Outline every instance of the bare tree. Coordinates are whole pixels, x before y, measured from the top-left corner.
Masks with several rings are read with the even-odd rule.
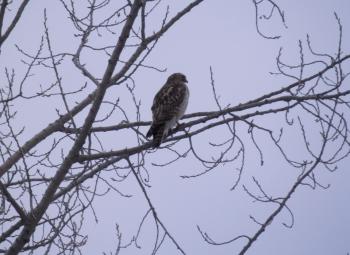
[[[225,165],[232,164],[238,169],[236,177],[232,182],[232,192],[242,186],[248,196],[259,202],[276,205],[267,218],[261,221],[254,216],[249,216],[258,225],[254,234],[245,233],[223,241],[215,240],[198,225],[198,230],[205,241],[213,245],[224,245],[241,239],[245,241],[239,253],[244,255],[282,211],[287,211],[291,217],[291,224],[283,223],[287,227],[292,227],[294,220],[292,211],[288,206],[288,202],[296,190],[302,186],[328,188],[317,180],[316,170],[335,171],[337,163],[346,158],[350,152],[347,123],[350,91],[345,85],[348,74],[344,67],[350,58],[342,49],[342,24],[336,14],[339,30],[339,44],[334,53],[320,53],[315,51],[309,36],[305,43],[299,41],[299,64],[284,63],[281,49],[276,60],[279,75],[293,81],[273,91],[237,105],[223,105],[216,91],[214,71],[210,69],[210,83],[217,108],[185,115],[180,126],[174,129],[158,150],[152,149],[153,142],[146,139],[144,127],[150,126],[150,121],[143,120],[140,110],[141,104],[134,92],[137,85],[133,76],[142,68],[164,71],[156,67],[147,65],[145,61],[157,44],[175,24],[204,1],[194,0],[172,17],[168,7],[163,10],[163,1],[147,0],[121,1],[96,0],[78,1],[59,0],[75,29],[74,51],[56,52],[49,24],[50,20],[45,10],[43,17],[44,31],[37,51],[32,53],[17,45],[17,49],[24,59],[22,63],[26,70],[22,75],[5,67],[0,92],[0,123],[1,129],[0,152],[2,163],[0,167],[1,219],[0,252],[6,254],[40,251],[44,254],[78,254],[87,241],[81,230],[85,223],[84,218],[88,209],[94,211],[94,199],[105,194],[100,192],[102,186],[126,197],[118,188],[119,184],[134,177],[147,202],[148,207],[133,241],[126,244],[117,225],[117,240],[116,254],[137,240],[144,222],[149,217],[153,217],[157,231],[157,235],[152,254],[156,254],[167,237],[182,255],[186,251],[160,218],[148,192],[151,167],[163,167],[187,158],[200,164],[203,171],[181,177],[185,179],[201,176]],[[263,165],[266,148],[258,142],[257,136],[263,136],[269,140],[288,164],[299,172],[286,193],[274,197],[266,191],[257,178],[253,178],[251,184],[241,183],[243,173],[250,170],[246,167],[246,147],[248,143],[254,145]],[[24,141],[22,137],[25,127],[16,121],[17,105],[22,100],[33,102],[49,98],[59,100],[61,106],[57,111],[57,117],[43,129]],[[257,32],[267,39],[277,39],[280,35],[267,35],[261,28],[261,19],[268,20],[278,17],[282,26],[286,26],[284,13],[274,1],[253,1]],[[0,47],[11,34],[30,0],[22,2],[8,28],[2,30],[7,10],[13,1],[2,0],[0,12]],[[211,130],[225,133],[225,141],[209,142],[214,156],[204,158],[194,138]],[[288,129],[297,129],[301,132],[300,145],[306,153],[302,160],[292,158],[285,139]],[[33,73],[46,73],[51,75],[52,80],[36,88],[30,87],[30,78]],[[110,137],[116,137],[119,133],[131,138],[138,143],[126,144],[116,141],[114,148],[107,148],[104,141]],[[73,87],[63,66],[71,64],[71,69],[77,72],[81,85]],[[89,67],[94,58],[103,58],[106,65],[100,75]],[[122,104],[114,95],[116,88],[122,88],[129,96],[132,104]],[[150,158],[162,152],[175,156],[170,162],[152,163]],[[262,120],[276,114],[281,117],[280,126],[271,127]],[[159,11],[163,11],[163,16],[156,28],[150,21]],[[317,131],[317,142],[309,137]],[[116,119],[120,120],[120,124],[114,125]]]

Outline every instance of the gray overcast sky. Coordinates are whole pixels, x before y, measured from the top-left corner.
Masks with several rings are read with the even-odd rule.
[[[251,1],[220,1],[206,0],[182,20],[163,37],[145,63],[168,69],[164,74],[143,68],[135,75],[136,95],[142,102],[142,120],[151,120],[150,108],[154,95],[169,74],[180,71],[187,74],[191,95],[187,112],[215,110],[216,106],[211,91],[209,66],[213,68],[216,87],[222,103],[235,105],[287,84],[292,80],[270,75],[269,72],[276,71],[276,58],[279,48],[283,46],[284,60],[296,63],[299,59],[298,39],[306,43],[306,34],[310,35],[314,48],[322,52],[336,52],[338,31],[334,11],[339,15],[343,25],[343,53],[350,53],[350,0],[312,0],[276,1],[285,13],[287,29],[283,28],[278,21],[266,24],[260,28],[268,35],[281,34],[281,40],[267,40],[258,35],[255,28],[254,7]],[[242,183],[253,189],[251,176],[255,176],[270,193],[284,195],[297,175],[279,156],[276,160],[277,151],[261,136],[260,141],[265,149],[265,164],[260,167],[257,153],[252,145],[247,145],[248,160],[245,173],[237,191],[229,191],[237,176],[233,166],[221,167],[202,177],[182,180],[181,175],[199,173],[201,166],[190,158],[166,167],[150,167],[150,183],[149,194],[161,218],[188,254],[235,254],[244,245],[242,241],[222,246],[212,246],[204,242],[197,230],[197,224],[216,241],[226,241],[238,235],[254,233],[258,226],[248,218],[251,214],[264,221],[274,206],[254,203],[242,190]],[[274,254],[293,255],[297,254],[346,255],[350,250],[350,186],[349,157],[339,164],[339,170],[334,173],[319,171],[318,175],[321,183],[331,185],[329,190],[300,188],[289,203],[295,217],[295,223],[292,229],[282,227],[283,222],[291,222],[287,212],[282,213],[252,247],[247,254]],[[98,225],[92,216],[85,218],[89,223],[84,229],[89,236],[88,243],[82,254],[99,254],[113,250],[116,241],[114,227],[118,222],[125,243],[136,233],[140,221],[146,210],[147,204],[134,180],[131,178],[120,186],[121,192],[134,195],[131,199],[124,198],[115,193],[96,199],[95,207],[98,218]],[[75,48],[73,30],[59,1],[36,0],[30,4],[14,33],[2,51],[6,64],[15,67],[20,65],[14,42],[29,52],[37,48],[43,28],[43,9],[47,8],[49,29],[57,52]],[[23,141],[48,123],[59,106],[54,103],[43,110],[43,104],[51,103],[48,99],[37,104],[19,106],[21,123],[26,125]],[[139,243],[143,250],[131,246],[120,254],[148,254],[151,250],[155,232],[153,222],[150,217],[141,231]],[[302,158],[303,152],[299,143],[293,140],[298,130],[287,135],[288,149],[296,158]],[[214,135],[220,137],[215,130],[195,140],[201,145],[203,155],[212,153],[205,148]],[[87,66],[99,73],[105,68],[105,62],[86,56]],[[63,78],[75,88],[80,86],[73,84],[79,80],[74,72],[69,72],[71,66],[61,67],[68,74]],[[115,149],[115,144],[131,144],[122,137],[109,137],[106,141],[107,146]],[[167,240],[158,254],[178,254],[174,245]],[[167,1],[172,15],[189,1]],[[150,162],[164,163],[169,156],[160,153],[150,155]],[[273,126],[279,126],[280,118],[271,118],[260,122]],[[39,83],[46,78],[37,73],[33,80]],[[32,123],[33,112],[41,117]],[[121,99],[126,105],[127,99]]]

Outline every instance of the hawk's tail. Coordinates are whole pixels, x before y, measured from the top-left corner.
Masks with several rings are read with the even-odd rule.
[[[149,130],[146,135],[146,137],[149,137],[153,135],[153,146],[154,148],[158,148],[160,145],[163,139],[164,132],[165,126],[164,122],[163,124],[160,124],[156,125],[152,124]]]
[[[146,135],[147,139],[148,138],[152,136],[154,132],[154,128],[153,124],[152,124]]]

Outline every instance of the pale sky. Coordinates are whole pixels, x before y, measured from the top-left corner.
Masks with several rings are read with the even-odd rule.
[[[284,59],[294,65],[299,59],[298,39],[302,41],[306,49],[306,35],[309,34],[314,47],[321,52],[335,53],[338,42],[338,26],[333,12],[337,13],[343,25],[343,49],[344,55],[350,52],[350,0],[313,0],[275,1],[285,13],[287,28],[283,28],[277,21],[260,27],[268,35],[282,35],[278,40],[266,40],[256,33],[253,1],[220,1],[206,0],[170,30],[160,41],[145,63],[167,69],[163,74],[149,69],[141,69],[135,75],[136,95],[141,101],[141,120],[150,120],[152,98],[172,72],[183,72],[187,76],[191,93],[187,113],[217,110],[211,91],[209,67],[213,68],[217,92],[223,105],[235,105],[291,83],[290,79],[269,75],[276,70],[276,58],[279,48],[283,47]],[[160,218],[188,255],[205,254],[237,254],[244,245],[243,240],[220,246],[213,246],[206,243],[197,230],[197,224],[216,241],[223,242],[242,234],[252,235],[259,228],[248,216],[253,215],[262,221],[273,211],[274,205],[254,203],[243,191],[242,185],[255,189],[251,176],[256,177],[270,194],[284,196],[299,173],[284,162],[281,156],[268,140],[257,133],[257,139],[264,148],[264,166],[259,165],[259,155],[253,145],[247,141],[246,152],[246,164],[242,179],[235,191],[229,191],[237,178],[236,163],[221,166],[201,177],[183,180],[180,176],[200,173],[202,166],[191,156],[167,167],[152,166],[151,162],[160,164],[175,156],[159,151],[148,156],[149,186],[147,190]],[[290,223],[290,216],[284,210],[245,254],[252,255],[310,255],[345,255],[350,252],[350,174],[349,169],[350,159],[346,158],[339,164],[336,172],[330,173],[322,169],[316,170],[320,183],[332,186],[327,190],[300,187],[288,204],[294,215],[294,226],[290,229],[283,227],[282,222]],[[86,223],[83,233],[88,235],[88,242],[82,254],[92,255],[112,252],[115,247],[115,224],[119,223],[124,243],[128,243],[137,230],[140,222],[147,209],[147,204],[135,180],[132,175],[118,187],[124,193],[134,196],[126,199],[113,191],[106,196],[96,198],[94,207],[98,218],[98,223],[93,219],[91,210],[85,217]],[[9,41],[2,50],[1,70],[6,66],[17,68],[21,73],[21,55],[15,50],[14,43],[31,53],[37,48],[43,31],[43,9],[47,8],[49,29],[52,36],[53,46],[57,52],[75,49],[77,42],[72,35],[74,31],[59,1],[34,0],[29,6]],[[21,141],[30,137],[54,119],[56,108],[63,109],[61,104],[49,98],[36,103],[19,105],[18,125],[27,125]],[[126,255],[150,254],[155,236],[154,220],[150,217],[142,228],[138,242],[142,249],[131,246],[119,254]],[[212,141],[223,141],[226,134],[219,128],[194,138],[202,156],[208,158],[213,152],[207,144]],[[296,158],[303,158],[304,152],[298,140],[299,130],[291,128],[286,137],[288,151]],[[63,78],[72,90],[81,86],[81,74],[68,64],[62,67]],[[108,149],[117,149],[136,144],[136,141],[109,134],[104,140]],[[84,60],[90,70],[97,74],[101,74],[105,66],[103,59],[86,54]],[[110,91],[107,97],[111,99],[121,96],[121,102],[127,107],[133,107],[124,90],[118,88]],[[272,116],[266,119],[257,119],[258,123],[274,128],[286,125],[281,118]],[[167,238],[157,255],[173,255],[180,254]],[[166,1],[170,6],[170,16],[174,14],[189,1]],[[41,84],[52,77],[37,72],[32,79],[33,84]],[[184,153],[188,141],[176,146]],[[69,103],[73,104],[80,98],[71,98]],[[41,116],[33,122],[33,114]],[[134,109],[127,109],[133,118]],[[350,63],[343,65],[350,70]],[[110,174],[105,174],[105,178],[111,178]],[[313,139],[317,139],[317,134],[313,134]],[[246,133],[246,129],[239,130]]]

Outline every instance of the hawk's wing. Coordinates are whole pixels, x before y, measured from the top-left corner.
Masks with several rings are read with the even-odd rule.
[[[185,98],[187,91],[186,85],[181,82],[181,85],[174,83],[164,85],[162,88],[156,95],[154,99],[152,107],[153,117],[153,121],[160,124],[160,123],[165,122],[170,120],[178,114],[181,106]]]
[[[156,95],[154,99],[153,104],[151,108],[153,115],[153,121],[151,126],[146,136],[149,137],[153,135],[154,147],[159,147],[165,134],[168,130],[167,123],[171,122],[178,119],[183,112],[184,102],[188,92],[185,83],[169,83],[164,85],[161,89]]]

